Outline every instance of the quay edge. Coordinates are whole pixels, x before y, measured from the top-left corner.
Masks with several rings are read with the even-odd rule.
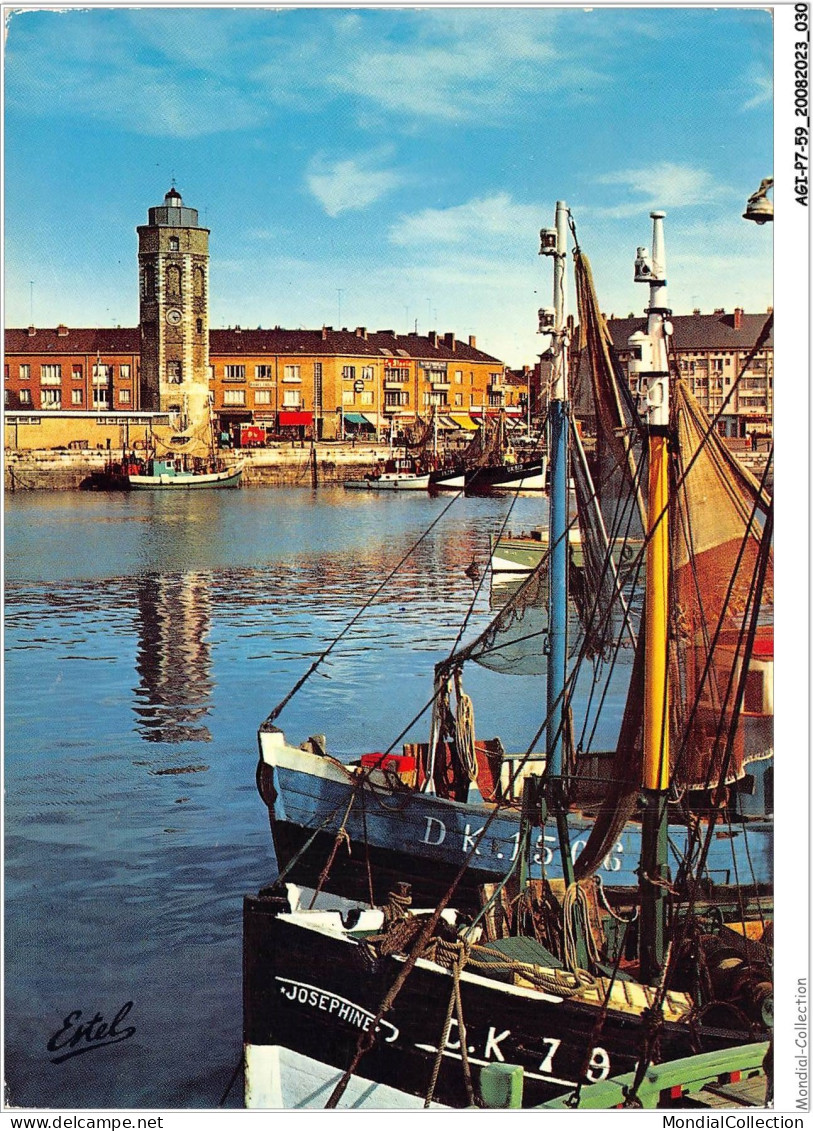
[[[42,449],[18,451],[6,449],[4,455],[4,490],[11,492],[29,490],[78,490],[92,472],[103,471],[111,454],[100,448],[95,450]],[[242,486],[310,486],[312,482],[311,449],[309,441],[303,445],[279,444],[269,448],[240,450],[228,453],[244,463]],[[320,442],[315,445],[318,484],[322,486],[338,486],[350,479],[356,479],[373,470],[377,462],[388,458],[389,448],[385,445],[359,443],[354,446],[348,442]],[[762,476],[767,460],[767,453],[737,453],[738,460],[758,478]]]
[[[4,489],[10,492],[29,490],[78,490],[91,473],[102,471],[107,465],[110,454],[105,450],[68,450],[46,449],[26,451],[13,451],[6,449],[4,456]],[[310,443],[306,441],[303,445],[280,444],[269,448],[233,451],[227,454],[243,463],[242,486],[312,486],[312,460]],[[349,442],[324,442],[315,444],[317,479],[319,486],[335,486],[373,470],[379,460],[386,459],[390,451],[386,445],[358,444],[354,446]]]

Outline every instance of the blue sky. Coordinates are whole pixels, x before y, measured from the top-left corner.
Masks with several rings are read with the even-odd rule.
[[[650,209],[665,209],[669,292],[675,312],[720,307],[762,311],[772,302],[772,225],[758,227],[740,219],[746,198],[772,170],[772,15],[759,8],[298,8],[116,8],[7,12],[5,149],[6,325],[74,325],[137,324],[136,230],[173,181],[211,230],[211,326],[336,326],[453,331],[514,366],[533,362],[539,349],[535,310],[551,303],[550,261],[538,258],[538,229],[552,224],[556,199],[568,200],[607,313],[643,312],[648,292],[631,281],[636,247],[651,241]]]

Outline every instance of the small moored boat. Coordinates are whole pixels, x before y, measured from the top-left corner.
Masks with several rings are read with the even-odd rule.
[[[422,470],[411,457],[390,458],[362,479],[345,481],[344,487],[348,489],[373,490],[427,490],[430,483],[430,474]]]

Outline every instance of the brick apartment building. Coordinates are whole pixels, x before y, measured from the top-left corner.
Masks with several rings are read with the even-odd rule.
[[[148,224],[138,227],[140,326],[108,328],[31,327],[5,330],[5,407],[8,415],[74,412],[73,433],[82,417],[135,413],[161,412],[179,429],[212,407],[219,431],[233,433],[240,423],[259,423],[274,433],[305,429],[328,440],[358,430],[383,436],[435,411],[446,428],[468,427],[484,412],[505,410],[519,416],[527,393],[500,360],[478,349],[474,336],[460,342],[453,333],[398,334],[394,331],[323,327],[313,330],[209,328],[209,230],[199,226],[197,210],[187,207],[173,185],[161,205],[148,209]]]

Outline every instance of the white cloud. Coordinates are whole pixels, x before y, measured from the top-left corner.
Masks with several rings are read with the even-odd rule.
[[[473,249],[488,243],[524,240],[540,226],[541,210],[535,206],[518,204],[506,193],[499,193],[492,196],[474,199],[463,204],[443,209],[426,209],[413,215],[401,217],[389,230],[389,240],[396,245],[414,247],[442,244],[467,244]]]
[[[773,98],[773,80],[771,75],[763,72],[755,72],[748,77],[747,84],[753,90],[753,94],[744,102],[741,108],[743,111],[753,109],[763,105],[771,105]]]
[[[618,171],[594,177],[596,183],[618,187],[636,198],[612,206],[588,209],[594,215],[600,215],[610,219],[621,219],[639,214],[644,210],[654,208],[672,209],[705,205],[732,196],[732,190],[716,181],[706,170],[668,162],[661,162],[655,165]]]
[[[306,174],[306,183],[311,193],[320,202],[328,216],[335,217],[344,212],[364,209],[401,185],[405,178],[395,170],[374,167],[381,155],[370,154],[354,159],[328,161],[322,157],[314,158]]]
[[[404,115],[450,122],[496,121],[517,110],[529,95],[569,89],[582,94],[603,81],[600,71],[587,64],[583,50],[578,57],[561,48],[555,33],[557,13],[542,9],[523,11],[505,9],[495,12],[473,9],[416,12],[409,22],[410,34],[404,38],[402,17],[400,35],[389,41],[386,36],[366,38],[370,28],[355,23],[346,25],[353,38],[342,44],[332,69],[325,76],[326,84],[342,93],[367,100],[383,110]]]

